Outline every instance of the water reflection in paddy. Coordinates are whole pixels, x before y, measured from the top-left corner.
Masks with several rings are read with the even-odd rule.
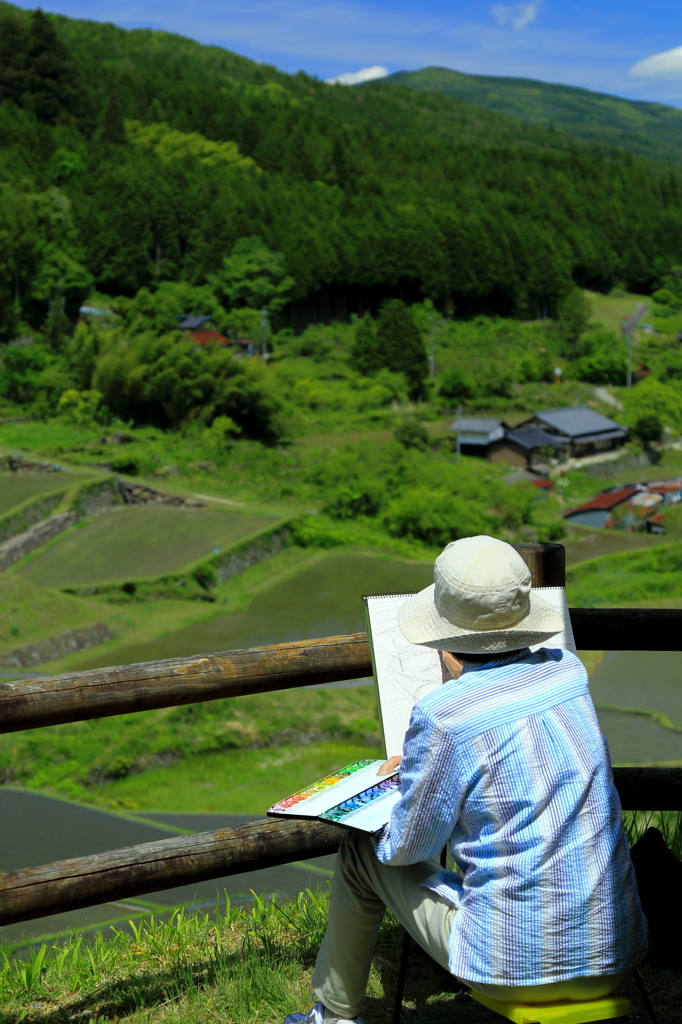
[[[408,592],[422,589],[433,581],[433,565],[395,560],[365,555],[333,555],[318,562],[295,577],[284,580],[254,598],[246,612],[220,615],[182,630],[116,651],[116,663],[126,664],[297,640],[353,633],[365,629],[361,598],[362,594]],[[82,667],[103,667],[111,663],[111,654],[91,657]]]

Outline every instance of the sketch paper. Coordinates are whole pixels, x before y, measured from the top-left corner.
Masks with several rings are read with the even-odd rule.
[[[387,758],[402,753],[403,742],[414,704],[442,683],[443,679],[438,651],[410,643],[404,638],[397,624],[397,610],[413,594],[368,596],[364,598],[375,680],[377,687],[381,726]]]
[[[532,588],[537,593],[561,613],[564,625],[563,631],[543,643],[530,648],[533,652],[542,648],[559,648],[567,650],[577,655],[577,652],[568,608],[565,588],[561,587]]]

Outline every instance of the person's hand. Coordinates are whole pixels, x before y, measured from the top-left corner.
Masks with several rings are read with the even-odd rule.
[[[402,759],[402,755],[395,755],[384,762],[379,768],[377,774],[381,776],[393,773],[400,764]]]

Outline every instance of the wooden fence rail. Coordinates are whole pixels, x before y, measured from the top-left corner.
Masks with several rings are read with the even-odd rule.
[[[33,868],[16,870],[0,876],[0,926],[184,885],[336,852],[342,832],[342,827],[317,821],[300,821],[288,819],[266,819],[236,828],[182,836]],[[613,770],[624,809],[645,810],[654,806],[661,810],[682,810],[682,768],[621,768]]]
[[[244,695],[364,677],[373,674],[366,632],[351,635],[295,642],[263,647],[85,671],[44,678],[0,683],[0,733]],[[682,610],[602,609],[570,609],[571,619],[578,650],[682,650]]]

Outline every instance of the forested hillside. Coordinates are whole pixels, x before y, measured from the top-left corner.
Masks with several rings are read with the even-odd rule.
[[[682,255],[682,179],[677,172],[608,147],[582,144],[566,136],[441,95],[378,84],[358,90],[327,86],[302,74],[288,76],[230,53],[161,32],[121,30],[111,26],[22,11],[0,3],[0,235],[0,333],[6,339],[42,324],[51,308],[71,317],[92,286],[105,294],[134,296],[140,288],[178,279],[203,286],[241,236],[258,236],[282,257],[292,284],[290,314],[297,329],[310,320],[376,308],[390,294],[414,301],[426,295],[441,305],[450,300],[461,314],[484,311],[529,317],[551,313],[573,282],[605,290],[615,283],[648,291]]]
[[[404,86],[417,90],[439,93],[487,110],[509,115],[531,124],[560,129],[582,140],[603,144],[617,145],[643,156],[682,165],[682,110],[659,103],[633,101],[574,87],[528,79],[464,74],[447,68],[429,67],[417,71],[396,73],[383,80],[381,85]]]

